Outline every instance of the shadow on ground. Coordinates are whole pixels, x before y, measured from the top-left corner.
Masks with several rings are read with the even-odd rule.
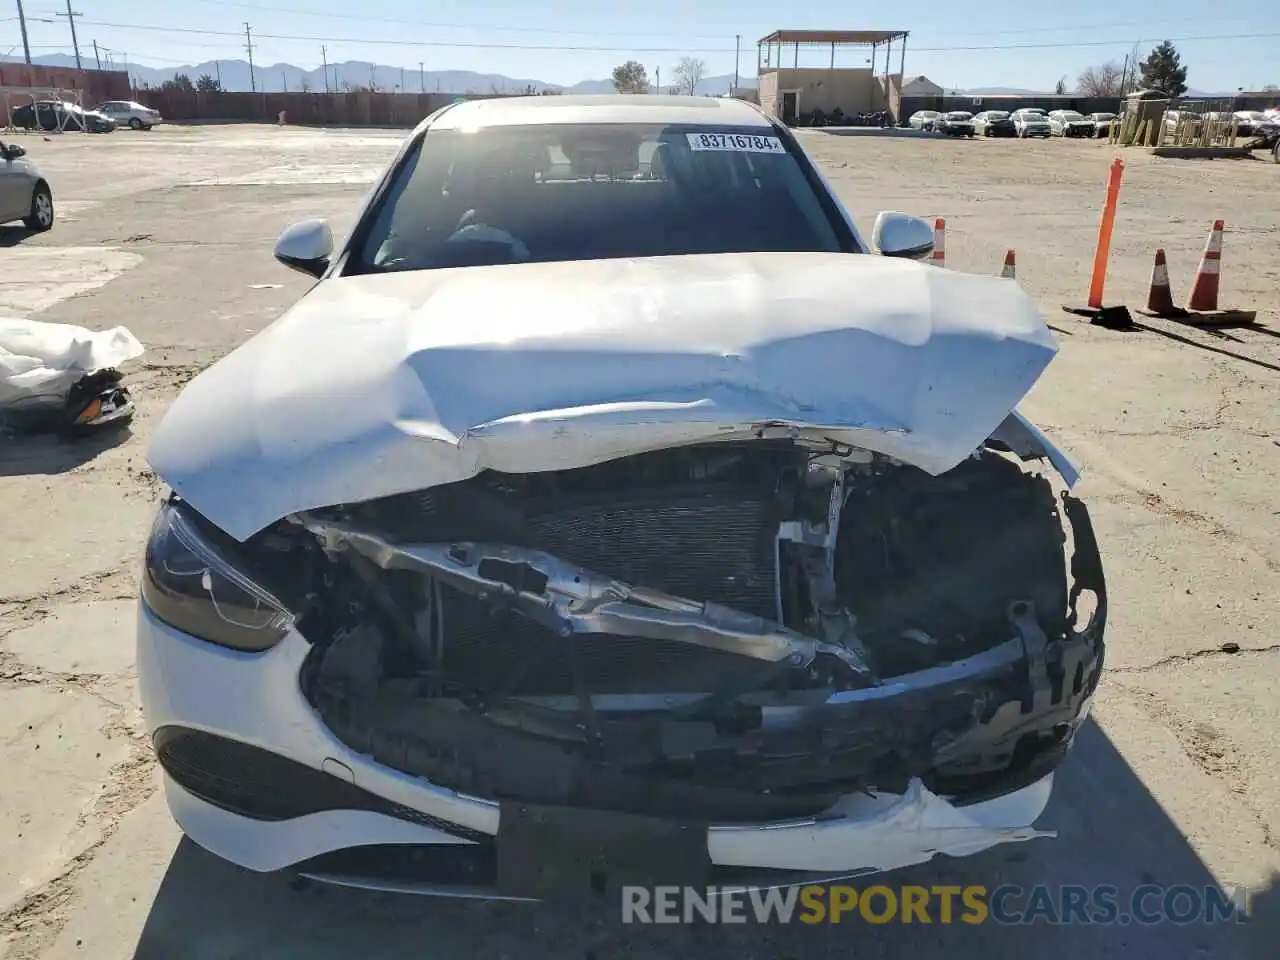
[[[302,883],[284,875],[256,875],[231,867],[184,840],[171,861],[136,948],[135,960],[252,956],[261,960],[352,958],[556,958],[560,960],[604,960],[627,957],[817,960],[821,958],[971,957],[986,960],[1014,960],[1120,956],[1156,960],[1187,957],[1260,960],[1273,956],[1278,910],[1276,887],[1255,897],[1255,919],[1248,923],[1030,926],[915,924],[869,925],[857,918],[834,925],[732,925],[646,926],[621,924],[619,904],[605,901],[590,909],[392,896]],[[1123,911],[1134,888],[1145,884],[1211,886],[1214,878],[1100,729],[1089,723],[1059,775],[1058,788],[1043,825],[1061,831],[1058,839],[1002,848],[965,861],[941,860],[880,878],[889,884],[1017,886],[1114,885]]]
[[[122,444],[133,436],[128,424],[110,424],[81,435],[66,435],[50,432],[32,432],[6,425],[0,416],[0,477],[54,475],[66,473],[91,461],[101,454]]]
[[[20,225],[0,226],[0,248],[14,247],[31,237],[38,235],[37,231],[30,230]]]

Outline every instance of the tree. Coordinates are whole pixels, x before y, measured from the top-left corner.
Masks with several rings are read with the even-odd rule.
[[[1142,82],[1146,88],[1160,91],[1173,100],[1181,96],[1188,90],[1186,83],[1187,68],[1181,65],[1180,57],[1172,43],[1167,40],[1153,48],[1149,56],[1141,65]]]
[[[1065,95],[1067,92],[1067,81],[1065,75],[1056,82],[1054,91],[1055,95]]]
[[[172,80],[167,80],[162,83],[161,89],[166,90],[177,90],[187,93],[192,93],[196,91],[196,87],[187,74],[176,74]]]
[[[312,82],[304,75],[300,80],[300,92],[305,93],[312,93]]]
[[[1079,94],[1086,97],[1120,97],[1124,76],[1124,67],[1115,61],[1108,61],[1099,65],[1087,67],[1079,75],[1076,88]]]
[[[198,92],[207,93],[221,93],[222,89],[218,80],[214,77],[208,74],[202,74],[196,82],[195,88]]]
[[[674,76],[683,94],[694,95],[697,86],[706,75],[706,62],[700,59],[691,57],[682,57],[674,70]]]
[[[1273,84],[1268,84],[1262,87],[1262,91],[1272,93],[1276,92],[1280,92],[1280,86]]]
[[[643,94],[649,92],[649,84],[646,68],[638,62],[633,60],[629,60],[614,68],[612,72],[611,82],[616,92],[626,94]]]

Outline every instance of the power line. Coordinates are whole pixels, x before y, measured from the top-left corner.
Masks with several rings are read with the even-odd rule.
[[[607,36],[628,37],[637,35],[635,31],[593,31],[573,30],[539,27],[512,27],[481,24],[465,24],[352,14],[331,13],[285,7],[246,3],[226,2],[222,0],[194,0],[198,2],[220,7],[235,7],[265,12],[270,12],[327,19],[335,19],[448,29],[575,36]],[[708,35],[686,35],[691,39],[723,39],[724,34]]]
[[[555,45],[512,43],[492,43],[465,41],[335,37],[266,33],[258,32],[258,39],[385,46],[536,50],[567,52],[630,53],[706,53],[729,54],[735,50],[731,46],[698,48],[683,47],[619,47],[588,45]],[[1078,40],[1031,43],[958,45],[914,47],[914,52],[953,52],[1107,47],[1132,45],[1132,37],[1103,40]],[[114,22],[82,20],[85,24],[108,28],[213,36],[240,37],[238,32]],[[1234,40],[1265,39],[1280,37],[1280,32],[1254,32],[1245,33],[1187,36],[1166,38],[1175,43]]]

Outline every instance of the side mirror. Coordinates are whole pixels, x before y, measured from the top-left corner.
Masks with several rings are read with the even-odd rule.
[[[322,219],[310,219],[292,225],[281,234],[275,244],[274,255],[279,262],[290,268],[317,278],[321,277],[327,269],[333,252],[333,236],[327,221]]]
[[[20,158],[26,155],[25,147],[15,144],[3,146],[2,158],[6,160],[11,160]]]
[[[934,238],[932,225],[925,220],[902,213],[885,211],[879,214],[874,224],[872,238],[873,245],[881,255],[919,260],[928,257],[933,250]]]

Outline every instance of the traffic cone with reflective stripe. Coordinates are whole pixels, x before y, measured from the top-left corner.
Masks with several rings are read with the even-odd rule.
[[[1007,251],[1000,277],[1008,279],[1016,279],[1016,259],[1014,250],[1011,249]]]
[[[1165,249],[1159,248],[1155,252],[1155,259],[1151,279],[1147,304],[1147,311],[1157,316],[1174,316],[1184,312],[1174,305],[1167,266]]]
[[[929,262],[933,265],[941,267],[945,267],[945,220],[942,218],[936,218],[934,224],[934,245]]]
[[[1215,220],[1196,273],[1188,304],[1190,310],[1204,312],[1215,312],[1218,308],[1219,284],[1224,225],[1223,220]]]

